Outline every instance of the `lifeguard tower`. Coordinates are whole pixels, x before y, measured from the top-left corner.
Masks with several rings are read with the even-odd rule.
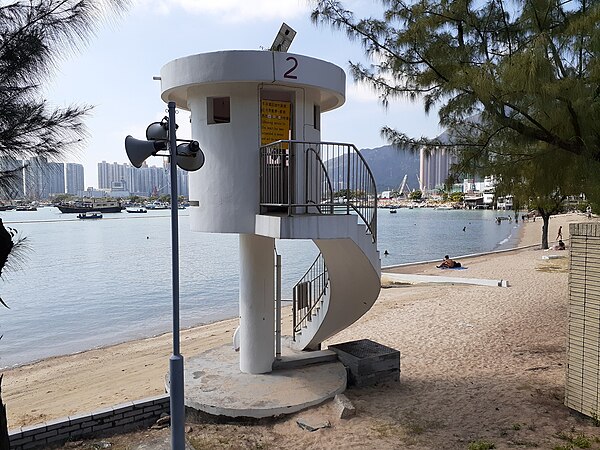
[[[294,289],[292,347],[297,350],[318,349],[323,341],[353,323],[371,308],[380,291],[380,260],[376,245],[376,187],[371,171],[353,144],[321,142],[321,114],[341,106],[345,100],[345,72],[338,66],[310,57],[278,51],[219,51],[180,58],[167,63],[161,70],[162,100],[175,102],[179,108],[191,111],[192,136],[204,151],[206,161],[202,171],[190,174],[190,215],[192,231],[239,234],[240,276],[240,322],[236,340],[239,344],[239,371],[248,374],[264,374],[272,371],[276,355],[275,258],[274,239],[312,239],[321,252]]]

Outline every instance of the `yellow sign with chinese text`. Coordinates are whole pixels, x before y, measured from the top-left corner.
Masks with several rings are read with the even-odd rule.
[[[280,140],[285,140],[290,139],[291,111],[291,102],[268,100],[261,100],[261,145],[265,145]]]

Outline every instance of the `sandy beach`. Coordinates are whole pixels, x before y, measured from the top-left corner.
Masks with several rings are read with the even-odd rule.
[[[357,409],[357,416],[349,420],[337,419],[330,402],[270,424],[249,426],[204,424],[194,426],[189,438],[201,444],[197,448],[347,448],[382,448],[465,449],[472,442],[491,442],[497,449],[534,447],[551,449],[568,443],[566,438],[580,434],[591,438],[592,448],[600,448],[600,428],[563,406],[567,307],[568,252],[561,259],[544,260],[541,256],[553,253],[534,247],[459,260],[468,269],[459,271],[443,271],[430,264],[393,269],[393,271],[446,276],[508,280],[509,288],[452,284],[385,285],[373,308],[356,323],[324,344],[368,338],[401,351],[401,381],[345,392]],[[2,393],[7,406],[10,428],[31,424],[163,393],[171,345],[171,334],[165,335],[71,355],[52,358],[5,372]],[[230,342],[237,318],[182,331],[182,354],[188,357]],[[553,244],[559,225],[568,246],[568,223],[588,220],[584,215],[568,214],[551,218],[549,238]],[[522,247],[540,243],[542,221],[519,223]],[[298,416],[329,420],[333,427],[312,433],[299,428],[295,421]],[[127,437],[129,443],[141,440],[151,432],[144,431]],[[289,331],[291,319],[284,317],[284,332]]]

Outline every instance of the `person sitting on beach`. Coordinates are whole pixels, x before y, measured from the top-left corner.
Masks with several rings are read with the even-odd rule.
[[[453,260],[448,257],[450,256],[445,254],[444,259],[440,265],[436,266],[438,268],[457,268],[461,267],[461,263]]]

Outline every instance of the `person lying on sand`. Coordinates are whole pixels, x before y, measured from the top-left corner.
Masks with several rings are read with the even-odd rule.
[[[456,268],[461,267],[461,263],[450,259],[448,255],[444,255],[444,259],[440,265],[436,266],[438,268]]]
[[[553,249],[556,250],[565,250],[566,248],[566,247],[563,241],[559,239],[558,244],[555,245]]]

